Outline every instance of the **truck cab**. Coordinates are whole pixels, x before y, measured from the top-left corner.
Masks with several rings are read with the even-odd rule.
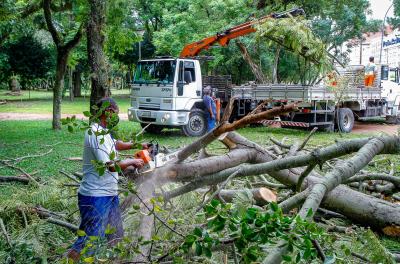
[[[131,106],[128,110],[128,117],[130,121],[138,122],[150,132],[156,133],[167,127],[180,127],[187,136],[199,136],[205,134],[207,127],[203,109],[202,92],[202,81],[200,64],[198,60],[190,59],[179,59],[168,57],[159,58],[139,61],[137,65],[131,90]]]
[[[394,68],[390,68],[389,66],[385,65],[382,69],[382,78],[381,82],[382,90],[382,97],[386,100],[388,105],[387,109],[388,111],[387,115],[390,117],[386,119],[391,123],[398,123],[399,121],[398,115],[400,114],[399,108],[400,104],[400,83],[399,76],[400,70],[398,67]]]

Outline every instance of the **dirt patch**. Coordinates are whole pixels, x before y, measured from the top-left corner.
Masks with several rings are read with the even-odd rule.
[[[52,118],[52,114],[42,114],[22,113],[0,113],[0,120],[51,120]],[[128,120],[128,117],[126,113],[122,114],[119,114],[120,119],[123,120]],[[76,118],[79,119],[86,119],[83,114],[75,114]],[[62,114],[62,118],[70,117],[74,115],[72,114]]]
[[[400,126],[396,125],[381,123],[360,122],[356,122],[353,128],[352,133],[356,133],[360,134],[367,133],[369,134],[374,133],[384,133],[393,135],[397,133]]]
[[[382,123],[360,122],[356,122],[353,129],[352,133],[362,134],[365,133],[371,134],[374,133],[380,133],[380,132],[389,134],[393,135],[398,133],[397,132],[400,127],[399,125],[393,125]],[[0,113],[0,120],[52,120],[52,114],[43,114],[21,113]],[[123,113],[119,114],[120,120],[128,120],[128,117],[126,113]],[[85,119],[82,113],[74,115],[79,119]],[[65,118],[73,114],[63,114],[61,118]],[[280,127],[277,124],[276,127]]]

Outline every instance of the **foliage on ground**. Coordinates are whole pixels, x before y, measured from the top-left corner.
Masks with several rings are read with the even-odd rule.
[[[76,236],[63,228],[50,224],[28,210],[33,207],[39,205],[56,212],[60,212],[69,221],[75,224],[79,223],[76,201],[76,189],[64,186],[65,183],[72,183],[69,179],[59,173],[61,169],[70,173],[82,170],[80,162],[67,160],[64,158],[81,156],[83,136],[81,133],[68,133],[66,129],[55,133],[50,128],[50,122],[20,121],[2,121],[0,127],[0,160],[10,159],[28,155],[40,154],[52,149],[51,153],[39,158],[28,158],[16,164],[29,173],[38,172],[33,177],[41,183],[42,187],[38,188],[33,185],[25,185],[9,183],[0,185],[0,216],[4,221],[13,242],[13,248],[11,252],[2,235],[0,239],[0,259],[5,260],[9,259],[12,254],[17,254],[19,263],[37,262],[44,258],[49,262],[58,262],[62,254],[73,242]],[[173,204],[165,204],[161,201],[157,201],[160,217],[184,233],[189,235],[194,229],[186,228],[204,221],[204,215],[187,218],[200,202],[202,196],[195,193],[190,193],[176,199]],[[367,237],[364,232],[357,231],[349,235],[328,235],[321,239],[321,244],[327,251],[327,255],[336,259],[337,263],[349,263],[350,258],[345,254],[350,250],[355,252],[362,253],[362,247],[368,246],[372,249],[381,243],[377,240],[373,240],[370,233]],[[272,137],[282,140],[285,136],[289,143],[296,138],[304,138],[309,132],[294,130],[257,127],[240,129],[239,133],[260,144],[268,144],[268,138]],[[192,141],[192,138],[184,137],[179,130],[166,130],[159,134],[144,134],[142,141],[157,140],[162,145],[172,149],[179,147]],[[171,250],[170,246],[182,243],[181,239],[166,229],[159,226],[153,237],[153,242],[163,246],[154,250],[161,253]],[[138,215],[134,210],[126,219],[126,233],[129,243],[137,244],[142,242],[138,241],[134,234],[138,219]],[[333,142],[337,135],[326,133],[317,133],[310,141],[310,148],[320,147]],[[137,133],[140,129],[139,125],[128,122],[121,122],[120,131],[124,134]],[[391,238],[384,237],[383,244],[388,248],[392,249],[400,248],[400,244]],[[385,251],[371,250],[367,257],[372,260],[378,258],[385,259]],[[2,167],[0,175],[20,175],[18,171]],[[221,152],[221,144],[213,143],[209,148],[209,152],[216,153]],[[218,252],[213,254],[211,262],[218,263],[222,261],[223,255]],[[240,197],[234,201],[235,205],[240,207],[240,199],[245,209],[250,201]],[[200,254],[204,256],[194,257],[195,262],[207,261],[206,255]],[[26,211],[28,224],[25,228],[21,209]],[[251,182],[246,181],[233,184],[247,188]],[[246,258],[252,258],[252,254],[256,252],[252,249],[242,256],[249,254]],[[342,138],[354,138],[360,135],[346,134]],[[381,170],[385,165],[378,161],[376,169]],[[395,156],[387,156],[393,162],[399,157]],[[202,252],[206,253],[208,249],[201,246]],[[217,224],[213,223],[212,228]]]

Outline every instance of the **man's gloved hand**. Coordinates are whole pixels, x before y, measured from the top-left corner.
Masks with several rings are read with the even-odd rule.
[[[134,166],[136,168],[141,169],[144,165],[144,161],[140,159],[132,159],[132,166]]]
[[[141,143],[142,147],[142,149],[148,149],[154,145],[150,143]]]

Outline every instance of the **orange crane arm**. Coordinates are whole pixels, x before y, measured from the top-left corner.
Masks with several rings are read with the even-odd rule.
[[[305,14],[303,9],[296,8],[289,11],[281,13],[274,13],[270,15],[265,16],[255,20],[246,22],[228,29],[222,33],[217,33],[217,34],[203,39],[199,41],[188,44],[184,47],[180,54],[181,58],[193,57],[198,55],[203,49],[209,49],[213,45],[217,43],[223,46],[227,46],[230,40],[242,36],[247,35],[256,31],[255,25],[260,24],[264,22],[269,19],[274,19],[285,18],[291,16],[297,16]]]

